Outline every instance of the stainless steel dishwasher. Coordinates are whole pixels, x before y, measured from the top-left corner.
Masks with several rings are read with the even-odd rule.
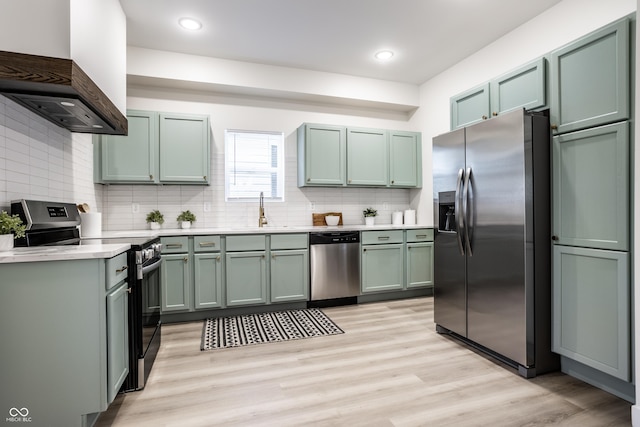
[[[310,279],[311,301],[356,297],[360,294],[360,235],[358,231],[343,232],[314,232],[309,234],[310,252],[311,250],[310,269],[311,275]]]

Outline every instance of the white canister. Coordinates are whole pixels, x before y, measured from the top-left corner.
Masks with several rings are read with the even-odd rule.
[[[91,212],[87,213],[80,213],[81,221],[81,237],[100,237],[102,229],[102,217],[101,213]]]
[[[403,212],[399,211],[397,211],[392,213],[392,225],[402,225],[403,223]]]
[[[416,223],[416,211],[414,210],[405,210],[404,213],[404,224],[407,225],[415,225]]]

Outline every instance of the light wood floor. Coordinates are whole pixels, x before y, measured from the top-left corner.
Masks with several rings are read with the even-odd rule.
[[[203,352],[199,350],[202,322],[163,325],[163,343],[146,388],[142,391],[120,395],[98,421],[97,426],[309,426],[510,426],[630,426],[630,404],[607,393],[560,373],[547,374],[528,380],[521,378],[514,370],[485,357],[449,338],[435,333],[433,319],[433,298],[414,299],[322,309],[326,314],[346,332],[340,335]]]

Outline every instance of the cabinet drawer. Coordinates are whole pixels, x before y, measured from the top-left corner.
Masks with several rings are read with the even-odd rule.
[[[271,238],[271,246],[270,244],[272,250],[288,249],[306,249],[308,246],[308,234],[280,234],[276,235],[272,235]]]
[[[162,253],[168,254],[169,253],[184,253],[188,252],[188,237],[162,237],[161,242],[163,246],[162,249]]]
[[[111,258],[106,261],[106,289],[110,289],[114,286],[127,278],[128,274],[127,257],[127,253],[125,252],[115,257]]]
[[[412,230],[406,230],[406,242],[414,242],[433,241],[434,235],[433,229],[416,229]]]
[[[362,232],[361,240],[363,245],[380,244],[399,243],[403,243],[403,230],[383,230],[381,231],[370,231]]]
[[[227,252],[232,251],[241,251],[262,250],[266,250],[266,244],[265,235],[241,235],[235,236],[226,236],[226,248]]]
[[[194,252],[216,252],[221,250],[221,240],[220,236],[194,236]]]

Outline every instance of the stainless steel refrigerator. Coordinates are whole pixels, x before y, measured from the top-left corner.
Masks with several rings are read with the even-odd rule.
[[[521,376],[529,378],[537,374],[559,369],[558,358],[551,351],[550,195],[550,139],[549,120],[546,114],[516,110],[462,129],[433,138],[433,179],[435,206],[434,295],[434,318],[438,332],[449,334],[517,368]]]

